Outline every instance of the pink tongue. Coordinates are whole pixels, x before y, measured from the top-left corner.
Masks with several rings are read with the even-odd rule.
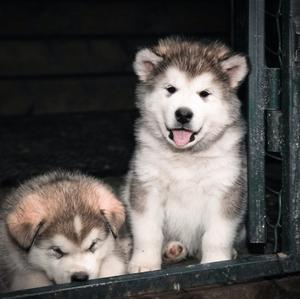
[[[176,145],[179,146],[183,146],[189,143],[192,132],[185,130],[172,130],[173,135],[173,139]]]

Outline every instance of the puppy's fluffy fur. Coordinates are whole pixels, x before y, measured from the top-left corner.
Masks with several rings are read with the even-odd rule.
[[[110,189],[100,181],[94,178],[77,173],[63,172],[52,172],[27,181],[5,198],[2,205],[0,223],[0,279],[2,291],[38,287],[58,283],[65,283],[73,281],[82,281],[94,278],[124,274],[127,269],[127,262],[130,245],[130,240],[122,233],[115,239],[124,223],[125,215],[123,204],[118,200]]]
[[[248,73],[247,59],[241,54],[234,53],[222,43],[216,42],[207,43],[186,41],[175,38],[159,40],[158,45],[138,51],[134,63],[134,69],[140,81],[137,88],[137,104],[141,115],[135,126],[136,147],[123,195],[129,206],[134,242],[134,253],[129,265],[129,272],[136,272],[160,269],[162,248],[169,248],[168,241],[175,245],[171,252],[185,253],[198,256],[202,263],[232,259],[233,245],[242,225],[246,207],[246,157],[244,145],[245,125],[240,112],[240,103],[237,97],[237,88]]]

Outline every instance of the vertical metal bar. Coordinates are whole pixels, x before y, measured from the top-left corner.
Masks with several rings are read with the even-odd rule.
[[[282,246],[284,251],[288,253],[300,254],[300,64],[297,60],[297,53],[300,45],[296,43],[297,37],[299,38],[300,34],[300,4],[298,0],[284,0],[282,8],[282,35],[283,39],[282,52],[283,67],[282,70],[282,99],[283,121],[284,138],[283,149],[283,180],[282,203],[283,207],[282,224]]]
[[[275,152],[279,153],[281,152],[282,138],[282,132],[281,121],[282,113],[280,109],[280,103],[279,99],[280,99],[280,68],[265,68],[265,73],[266,87],[265,91],[266,103],[266,145],[267,151]]]
[[[280,69],[278,68],[265,68],[266,91],[267,109],[272,110],[276,110],[280,109],[279,99],[280,87]]]
[[[249,0],[249,22],[248,45],[248,51],[251,64],[251,73],[249,77],[248,94],[248,192],[249,219],[248,234],[250,243],[265,243],[266,239],[265,214],[265,136],[264,113],[265,106],[264,95],[264,66],[265,68],[264,49],[264,0]]]

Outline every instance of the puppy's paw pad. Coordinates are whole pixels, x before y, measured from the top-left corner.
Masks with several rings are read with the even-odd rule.
[[[167,243],[163,251],[163,258],[165,262],[171,263],[178,262],[186,258],[187,254],[187,250],[185,246],[181,243],[177,241],[172,241],[168,243]]]

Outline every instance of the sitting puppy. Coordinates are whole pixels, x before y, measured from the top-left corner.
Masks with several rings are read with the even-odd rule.
[[[237,94],[237,89],[248,73],[247,59],[241,54],[235,53],[221,43],[217,42],[204,43],[170,38],[159,40],[158,45],[138,51],[134,63],[134,68],[139,80],[137,91],[137,106],[141,112],[135,128],[136,146],[123,194],[124,198],[128,205],[132,227],[133,241],[134,245],[132,258],[129,264],[129,272],[140,272],[161,269],[162,255],[168,260],[178,261],[188,255],[197,256],[202,263],[214,262],[232,259],[235,252],[233,247],[241,232],[247,203],[246,186],[246,153],[244,143],[246,127],[240,111],[240,104]]]
[[[39,287],[49,285],[53,283],[64,283],[80,281],[102,277],[125,274],[131,239],[124,237],[116,237],[125,219],[125,213],[123,205],[114,195],[108,187],[98,180],[78,173],[60,172],[52,172],[27,181],[4,199],[1,211],[0,228],[0,287],[3,291]]]

